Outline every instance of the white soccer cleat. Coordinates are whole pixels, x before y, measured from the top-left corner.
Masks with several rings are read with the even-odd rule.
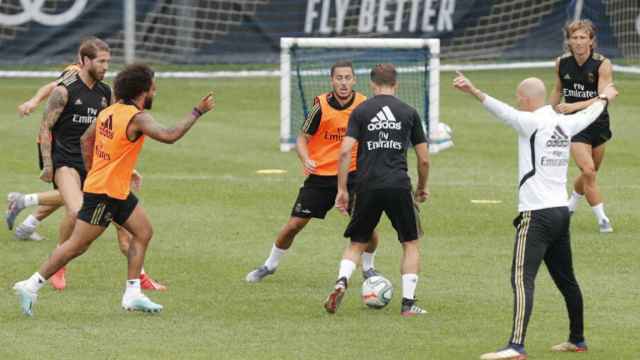
[[[21,309],[24,314],[28,316],[33,316],[33,306],[37,299],[37,293],[31,290],[27,285],[28,280],[25,280],[14,284],[13,288],[18,296],[20,301]]]
[[[606,219],[603,219],[599,224],[599,229],[600,233],[611,233],[613,232],[613,228],[610,221]]]
[[[139,311],[151,313],[156,313],[160,312],[163,308],[163,306],[159,304],[153,302],[147,297],[141,293],[136,296],[127,297],[123,297],[122,304],[122,309],[129,311]]]
[[[45,237],[35,232],[35,227],[31,227],[23,224],[20,224],[16,229],[14,234],[16,239],[26,241],[41,241],[46,239]]]
[[[555,345],[551,348],[551,351],[556,352],[586,352],[588,349],[586,342],[582,341],[583,342],[575,343],[569,342],[565,342]]]
[[[526,352],[523,350],[517,350],[510,346],[503,349],[493,352],[484,354],[479,358],[482,360],[525,360],[528,358]]]

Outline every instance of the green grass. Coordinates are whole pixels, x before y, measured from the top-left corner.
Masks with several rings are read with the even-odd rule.
[[[511,328],[512,298],[509,280],[514,231],[510,221],[516,214],[517,165],[515,132],[491,118],[476,101],[454,92],[449,85],[452,73],[442,74],[441,119],[454,129],[455,147],[433,157],[430,184],[432,199],[423,206],[422,219],[426,234],[422,244],[422,271],[416,297],[431,314],[415,320],[399,317],[399,260],[401,249],[386,218],[380,225],[381,242],[376,265],[397,287],[391,306],[379,311],[367,310],[359,299],[359,272],[337,316],[326,315],[321,305],[336,276],[339,259],[346,242],[341,235],[348,220],[333,211],[325,221],[314,221],[301,233],[274,276],[259,284],[245,284],[244,275],[265,259],[277,232],[287,219],[303,177],[295,154],[278,152],[279,102],[278,79],[160,80],[153,114],[159,121],[170,125],[189,110],[210,88],[216,91],[218,109],[204,117],[184,139],[170,146],[147,140],[137,168],[145,175],[141,199],[154,224],[155,234],[145,264],[150,274],[169,285],[169,292],[149,296],[166,307],[158,316],[122,312],[119,305],[126,274],[125,258],[118,251],[114,230],[110,230],[68,268],[68,289],[59,294],[48,287],[41,291],[34,318],[24,318],[10,286],[32,274],[54,248],[60,211],[44,222],[39,230],[51,239],[40,243],[17,242],[6,229],[0,235],[0,358],[5,359],[349,359],[471,359],[505,344]],[[637,359],[637,334],[640,330],[637,241],[640,221],[637,140],[640,136],[637,119],[640,84],[638,77],[619,75],[615,79],[622,96],[610,107],[614,136],[607,148],[607,154],[599,180],[616,233],[600,236],[592,213],[584,202],[573,218],[572,233],[575,269],[584,293],[586,334],[591,349],[579,359]],[[49,188],[38,180],[34,140],[41,114],[18,120],[14,110],[43,80],[1,80],[0,92],[0,192],[16,191],[31,192]],[[569,335],[564,302],[543,268],[538,275],[534,310],[528,332],[527,349],[532,359],[568,359],[571,355],[553,355],[547,349]],[[478,86],[499,98],[512,102],[515,87],[521,78],[535,74],[551,84],[551,70],[468,73]],[[254,171],[265,168],[287,169],[287,175],[259,176]],[[473,205],[471,199],[501,199],[498,205]],[[578,173],[572,164],[571,178]]]

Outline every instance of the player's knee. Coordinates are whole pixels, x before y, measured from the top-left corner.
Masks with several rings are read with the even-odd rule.
[[[587,181],[595,181],[597,173],[596,167],[592,166],[582,167],[582,177]]]
[[[299,221],[292,221],[286,224],[285,227],[285,232],[289,235],[295,235],[301,231],[305,226],[307,222]]]
[[[150,241],[153,236],[153,228],[151,227],[147,227],[149,228],[145,229],[138,234],[137,235],[140,239],[146,243]]]

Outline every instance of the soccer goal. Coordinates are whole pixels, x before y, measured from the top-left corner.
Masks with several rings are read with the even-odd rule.
[[[453,145],[450,134],[450,129],[439,121],[440,49],[440,39],[347,38],[281,38],[281,62],[280,66],[281,86],[281,130],[280,145],[281,151],[288,151],[295,147],[295,142],[302,123],[312,106],[314,97],[331,90],[329,77],[331,65],[339,60],[349,60],[353,62],[357,83],[355,90],[370,96],[369,83],[369,74],[372,67],[380,63],[392,63],[397,67],[399,84],[398,97],[415,108],[421,116],[424,122],[423,126],[430,142],[430,152],[436,152]]]

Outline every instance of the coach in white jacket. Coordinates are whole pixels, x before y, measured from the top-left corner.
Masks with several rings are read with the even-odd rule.
[[[583,333],[583,305],[581,292],[573,270],[570,244],[569,215],[566,187],[571,138],[596,120],[611,99],[617,95],[615,88],[609,87],[600,95],[600,99],[584,110],[571,115],[557,114],[551,106],[545,104],[546,94],[545,84],[538,78],[523,79],[517,89],[518,110],[480,91],[460,72],[453,83],[454,87],[476,97],[496,117],[517,131],[519,139],[518,147],[519,161],[519,214],[514,221],[516,234],[511,276],[511,281],[514,294],[514,307],[513,326],[509,343],[504,349],[482,355],[480,359],[527,359],[524,343],[527,326],[532,310],[535,278],[540,265],[544,261],[556,285],[564,296],[570,322],[570,333],[568,341],[551,347],[553,351],[586,351],[587,347]]]

